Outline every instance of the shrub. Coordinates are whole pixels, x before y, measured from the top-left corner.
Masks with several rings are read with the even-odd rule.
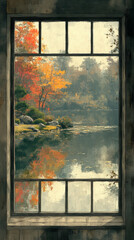
[[[44,119],[45,118],[45,114],[37,109],[33,107],[32,107],[28,110],[27,115],[29,116],[35,120],[36,119],[40,119],[38,118]]]
[[[39,118],[35,120],[34,119],[33,124],[37,124],[41,123],[46,124],[46,121],[45,123],[44,119]]]
[[[17,87],[16,85],[15,92],[15,97],[18,102],[19,100],[19,99],[24,97],[27,93],[24,87],[19,85]]]
[[[16,118],[15,121],[15,123],[20,124],[20,119]]]
[[[59,124],[63,129],[71,127],[73,127],[72,121],[69,117],[65,116],[67,117],[62,117],[58,119]]]
[[[45,116],[45,122],[50,122],[54,120],[54,116],[50,115],[46,115],[48,116]]]
[[[29,107],[29,105],[24,101],[20,102],[18,102],[15,107],[15,109],[21,112],[21,113],[25,113],[25,112]]]

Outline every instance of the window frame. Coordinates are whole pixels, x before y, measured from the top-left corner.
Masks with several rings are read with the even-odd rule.
[[[8,193],[8,199],[10,203],[8,206],[8,219],[11,221],[8,221],[8,225],[13,224],[17,224],[16,219],[20,218],[21,220],[24,218],[27,223],[31,219],[35,219],[34,224],[40,219],[44,220],[43,221],[43,225],[49,226],[57,226],[57,221],[62,227],[62,224],[69,225],[78,225],[83,226],[83,224],[88,226],[93,224],[97,224],[97,226],[101,226],[101,221],[103,225],[104,224],[109,224],[113,226],[113,224],[118,225],[123,225],[122,216],[122,158],[123,154],[122,153],[122,128],[124,121],[123,117],[124,113],[122,107],[123,102],[122,95],[122,80],[122,71],[123,67],[122,62],[122,17],[91,17],[92,16],[86,17],[60,17],[62,18],[56,17],[31,17],[27,16],[21,17],[17,16],[15,17],[10,17],[11,37],[11,50],[10,54],[11,66],[10,72],[11,76],[11,86],[10,90],[11,102],[10,101],[11,109],[10,115],[11,119],[11,135],[10,144],[11,158],[9,156],[9,161],[11,160],[10,165],[10,172],[8,168],[8,181],[11,182],[10,195],[10,197]],[[14,102],[14,82],[13,78],[14,72],[14,56],[21,56],[19,55],[28,56],[73,56],[84,56],[82,55],[91,56],[119,56],[119,82],[120,86],[119,91],[119,178],[110,180],[119,182],[119,213],[94,213],[82,214],[78,213],[74,214],[51,214],[35,214],[37,213],[16,214],[12,212],[13,206],[14,205],[13,192],[14,186],[13,188],[14,180],[13,182],[14,170],[14,163],[12,159],[14,159]],[[91,54],[67,54],[69,53],[61,54],[41,54],[41,21],[87,21],[91,22]],[[119,21],[119,54],[93,54],[93,21]],[[39,21],[39,54],[14,54],[14,50],[13,43],[12,39],[14,38],[14,31],[11,30],[14,28],[14,22],[17,21]],[[91,186],[93,186],[93,181],[108,181],[111,179],[88,179],[92,183]],[[76,181],[87,181],[87,179],[74,179]],[[68,43],[66,40],[66,49],[68,49],[67,45]],[[37,225],[42,225],[39,221]],[[60,181],[65,181],[64,179],[60,179]],[[93,187],[91,187],[91,192],[93,191]],[[43,180],[36,180],[40,182]],[[68,180],[72,182],[72,179]],[[9,207],[11,205],[11,210]],[[58,220],[60,216],[60,221]],[[23,224],[25,224],[22,220]],[[67,34],[66,39],[67,41]],[[9,80],[10,82],[10,75]],[[40,193],[39,198],[40,200]],[[26,181],[26,179],[23,180]],[[33,179],[30,180],[33,181]],[[38,185],[41,186],[41,184]],[[67,189],[67,183],[66,186]],[[40,209],[40,203],[39,206]]]

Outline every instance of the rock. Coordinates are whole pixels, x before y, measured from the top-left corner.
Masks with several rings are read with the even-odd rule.
[[[73,127],[73,123],[69,123],[69,126],[67,127],[72,128]]]
[[[56,128],[57,130],[61,129],[61,126],[59,124]]]
[[[32,126],[27,129],[31,129],[33,132],[39,132],[39,130]]]
[[[33,120],[30,116],[25,115],[21,115],[20,117],[20,121],[25,124],[30,124],[34,121]]]
[[[39,123],[39,128],[41,129],[45,127],[46,126],[42,123]]]
[[[48,125],[55,126],[59,125],[59,122],[55,120],[54,120],[50,122],[48,122]]]

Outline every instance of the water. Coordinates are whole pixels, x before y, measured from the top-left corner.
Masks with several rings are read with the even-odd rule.
[[[28,178],[33,178],[62,179],[66,178],[71,179],[106,178],[118,178],[119,160],[119,149],[118,124],[117,111],[106,111],[102,112],[98,111],[99,112],[85,112],[84,114],[77,112],[71,116],[73,121],[73,128],[62,130],[55,130],[47,132],[34,133],[30,133],[19,136],[16,136],[16,161],[15,163],[16,169],[15,173],[17,177]],[[43,212],[65,212],[65,182],[53,183],[51,181],[42,185],[42,197],[41,208]],[[114,211],[118,211],[118,183],[112,182],[112,184],[106,182],[100,183],[99,188],[96,181],[94,184],[94,193],[95,197],[94,204],[94,210],[99,212],[108,211],[106,212]],[[69,211],[82,212],[90,212],[90,206],[88,209],[91,188],[90,190],[90,182],[85,182],[84,187],[80,188],[82,183],[78,182],[73,186],[71,181],[69,187],[69,194],[73,191],[75,195],[69,195]],[[24,209],[31,211],[31,205],[27,204]],[[24,189],[23,199],[27,198],[26,190]],[[57,202],[54,204],[53,200],[57,195]],[[54,116],[58,117],[60,113],[56,112]],[[73,208],[78,202],[76,210]],[[82,202],[87,206],[84,209]],[[65,112],[59,116],[65,116]],[[36,190],[32,186],[32,192]],[[114,201],[113,207],[110,206]],[[46,204],[44,207],[44,200]],[[18,209],[22,209],[22,206]]]
[[[118,132],[117,119],[114,119],[116,115],[111,112],[99,112],[92,113],[94,112],[85,112],[83,115],[77,112],[72,116],[73,124],[73,128],[62,130],[57,130],[35,134],[36,133],[25,134],[21,137],[16,136],[16,176],[26,175],[27,177],[41,177],[41,173],[42,164],[44,164],[44,175],[42,175],[43,178],[47,178],[47,174],[46,172],[50,171],[54,177],[51,178],[85,178],[100,177],[104,178],[118,175],[118,163],[119,155],[118,136]],[[38,168],[36,172],[33,176],[30,173],[32,171],[33,163],[37,164],[38,161]],[[96,124],[92,125],[92,119]],[[29,176],[25,174],[29,170]],[[57,116],[59,116],[59,113],[57,111]],[[65,112],[61,114],[65,115]]]

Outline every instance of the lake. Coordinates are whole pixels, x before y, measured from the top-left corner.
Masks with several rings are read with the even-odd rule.
[[[50,113],[56,117],[61,116],[70,116],[73,122],[73,128],[56,130],[40,133],[32,133],[16,136],[16,156],[15,160],[16,172],[15,170],[16,177],[29,178],[64,179],[75,179],[102,178],[118,178],[119,162],[119,151],[118,110],[110,111],[99,111],[77,111],[73,112],[63,111],[58,111]],[[104,211],[109,212],[113,211],[118,212],[118,183],[112,182],[113,183],[105,182],[94,182],[94,211],[99,212]],[[65,181],[57,182],[50,182],[46,185],[42,186],[42,203],[41,207],[43,212],[65,212]],[[68,194],[69,202],[68,211],[73,212],[90,212],[90,207],[91,203],[89,200],[91,196],[91,183],[87,181],[83,182],[74,181],[76,182],[69,182],[68,188]],[[25,209],[34,210],[28,205],[29,206]],[[33,191],[34,182],[30,188]],[[37,208],[33,207],[36,212]],[[44,207],[44,202],[46,203]]]

